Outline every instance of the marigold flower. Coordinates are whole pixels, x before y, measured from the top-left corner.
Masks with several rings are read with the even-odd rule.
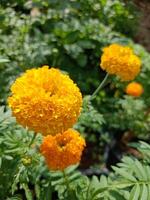
[[[126,46],[122,46],[118,44],[113,44],[103,49],[103,53],[101,59],[101,63],[100,65],[102,69],[107,71],[110,74],[116,75],[120,77],[122,81],[127,81],[132,80],[137,76],[140,71],[141,66],[141,62],[138,56],[137,56],[133,53],[132,49]]]
[[[129,83],[126,88],[126,93],[129,95],[137,97],[141,96],[144,91],[143,86],[140,84],[136,82],[131,82],[133,83]]]
[[[80,113],[82,102],[82,96],[79,89],[75,83],[70,79],[68,75],[63,74],[60,70],[53,68],[49,69],[48,66],[43,66],[42,68],[27,70],[21,77],[17,78],[11,88],[12,96],[8,98],[8,102],[13,112],[13,115],[16,117],[17,121],[25,127],[27,126],[30,129],[43,134],[44,135],[50,134],[55,135],[55,134],[63,132],[69,128],[71,128],[77,120]]]
[[[82,152],[85,146],[85,141],[80,135],[78,132],[72,129],[68,129],[68,130],[61,134],[58,134],[54,136],[50,135],[46,136],[44,139],[42,144],[41,145],[40,150],[42,154],[45,158],[47,164],[50,170],[62,170],[71,165],[79,162],[81,158]]]

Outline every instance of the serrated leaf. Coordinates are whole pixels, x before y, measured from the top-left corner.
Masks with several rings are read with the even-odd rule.
[[[33,200],[32,192],[30,190],[27,184],[23,183],[21,185],[25,192],[26,198],[28,200]]]
[[[0,58],[0,63],[5,63],[10,61],[8,59],[4,59]]]
[[[106,176],[102,175],[100,178],[100,185],[103,187],[107,187],[107,185],[108,185]]]
[[[37,200],[40,200],[40,192],[41,194],[40,190],[40,186],[36,183],[35,186],[35,192]]]
[[[112,196],[115,200],[125,200],[125,198],[123,197],[124,196],[118,193],[120,192],[116,191],[110,191],[110,195],[112,200]]]
[[[59,185],[63,184],[65,182],[64,178],[61,178],[57,180],[51,182],[52,186]]]
[[[108,188],[109,187],[102,187],[97,189],[93,192],[92,197],[93,198],[94,198],[101,193],[105,192]]]
[[[4,158],[7,160],[12,160],[13,158],[13,157],[9,155],[5,155]]]
[[[130,195],[129,200],[138,200],[140,195],[141,190],[140,192],[140,188],[139,184],[136,184],[132,189]]]
[[[137,160],[135,160],[135,163],[134,168],[136,169],[135,173],[136,175],[139,179],[140,180],[147,180],[147,178],[148,178],[144,168],[141,163]]]
[[[147,184],[143,184],[142,186],[141,197],[140,195],[140,200],[149,200],[148,193],[148,189],[146,185]]]
[[[147,186],[148,194],[148,199],[150,196],[150,182]]]
[[[124,177],[124,178],[133,182],[136,182],[137,181],[135,177],[130,174],[123,169],[116,167],[112,167],[115,171],[118,175],[119,174]]]
[[[91,182],[92,187],[97,188],[100,184],[100,183],[97,177],[95,176],[93,176]]]
[[[73,172],[75,173],[70,176],[68,176],[68,181],[70,182],[74,181],[74,180],[79,178],[81,176],[80,172]]]
[[[73,165],[65,169],[65,173],[68,175],[76,170],[78,166],[78,163],[77,165]]]

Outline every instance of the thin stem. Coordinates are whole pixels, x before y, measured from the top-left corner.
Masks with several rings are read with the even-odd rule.
[[[36,137],[36,133],[34,133],[29,144],[29,146],[30,148],[33,143]]]
[[[46,196],[46,200],[52,200],[52,192],[51,179],[50,181],[47,189]]]
[[[91,100],[93,100],[96,96],[98,92],[102,89],[106,82],[108,78],[109,74],[107,73],[103,80],[98,87],[91,96]]]

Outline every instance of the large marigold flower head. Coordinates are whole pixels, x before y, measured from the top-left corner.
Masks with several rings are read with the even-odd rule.
[[[54,136],[50,135],[46,136],[44,139],[42,144],[41,145],[40,150],[42,154],[45,158],[47,164],[50,170],[63,170],[67,167],[74,164],[79,163],[81,158],[82,152],[86,144],[85,145],[85,140],[82,138],[78,132],[72,129],[68,129],[68,130],[61,134],[58,134]]]
[[[126,92],[127,94],[132,96],[137,97],[141,96],[144,91],[143,86],[140,84],[136,82],[132,82],[128,84],[126,88]]]
[[[28,128],[36,132],[40,132],[44,135],[51,134],[55,135],[55,134],[63,132],[69,128],[71,128],[76,122],[78,117],[80,113],[82,102],[82,96],[79,89],[75,83],[70,79],[68,75],[63,74],[60,70],[53,68],[49,69],[48,65],[41,68],[36,69],[34,68],[26,71],[21,77],[17,78],[11,88],[12,96],[8,98],[8,103],[12,110],[13,114],[16,118],[19,123]]]
[[[127,81],[132,80],[137,76],[140,71],[141,65],[141,61],[138,56],[135,55],[131,48],[126,46],[122,46],[118,44],[113,44],[103,49],[103,53],[101,57],[101,61],[100,65],[103,70],[107,70],[105,71],[110,74],[119,76],[120,77],[122,81]]]

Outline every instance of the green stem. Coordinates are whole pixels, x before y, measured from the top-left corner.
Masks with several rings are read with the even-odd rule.
[[[108,78],[109,74],[107,73],[103,80],[98,87],[91,96],[91,100],[93,100],[96,96],[98,92],[102,89],[106,82]]]
[[[36,133],[34,133],[29,144],[29,146],[30,148],[33,143],[36,137]]]
[[[50,181],[47,189],[46,196],[46,200],[52,200],[52,192],[51,179]]]

